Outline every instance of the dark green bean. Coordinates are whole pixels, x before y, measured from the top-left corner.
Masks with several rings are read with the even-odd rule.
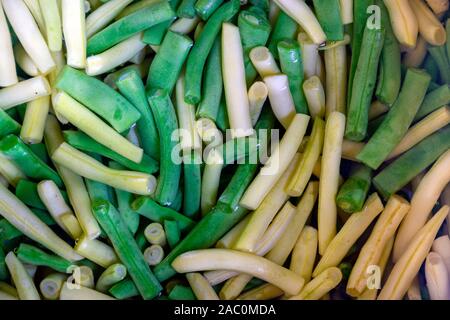
[[[313,0],[314,7],[317,18],[321,26],[327,37],[327,41],[336,41],[343,40],[344,36],[344,27],[341,16],[340,0],[329,0],[325,1],[319,0]]]
[[[445,105],[450,104],[450,89],[449,85],[445,84],[428,93],[425,97],[421,106],[414,119],[416,121],[417,121],[434,111]]]
[[[21,128],[21,125],[11,117],[2,109],[0,107],[0,138],[10,134],[14,134],[19,132]]]
[[[207,21],[208,19],[213,13],[224,1],[225,0],[197,0],[195,4],[195,10],[197,14],[202,20]]]
[[[38,248],[28,244],[22,243],[17,250],[17,256],[22,262],[33,265],[38,266],[43,266],[48,267],[56,271],[63,273],[69,273],[73,262],[71,262],[56,255],[47,253],[42,250]]]
[[[122,300],[138,296],[139,292],[136,286],[133,281],[129,278],[127,278],[119,282],[109,289],[109,292],[114,298]]]
[[[196,300],[196,299],[195,295],[190,287],[181,285],[175,285],[167,297],[171,300]]]
[[[201,192],[201,157],[196,151],[191,151],[191,153],[189,156],[188,163],[183,163],[183,168],[184,186],[185,194],[183,204],[183,213],[187,216],[191,218],[196,217],[199,212],[200,208]]]
[[[372,170],[366,166],[362,165],[360,166],[358,165],[353,171],[351,175],[344,183],[340,188],[336,198],[336,204],[343,210],[348,213],[352,213],[360,211],[363,207],[365,201],[371,184]]]
[[[184,18],[194,18],[196,15],[195,5],[197,0],[181,0],[181,2],[177,10],[177,16]]]
[[[278,53],[277,48],[278,42],[283,40],[290,39],[294,40],[297,35],[298,27],[297,22],[290,17],[285,13],[281,11],[278,16],[274,27],[270,35],[268,47],[274,57],[278,59]]]
[[[174,248],[178,243],[179,242],[181,237],[181,233],[177,222],[172,220],[165,220],[164,223],[164,228],[166,235],[167,241],[169,245],[170,248]]]

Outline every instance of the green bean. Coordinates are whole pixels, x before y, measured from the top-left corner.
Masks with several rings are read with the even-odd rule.
[[[106,293],[112,286],[121,281],[126,277],[127,273],[126,267],[122,264],[118,263],[110,266],[101,274],[97,281],[96,286],[96,290],[101,292]]]
[[[227,111],[225,99],[226,98],[222,97],[219,107],[218,114],[216,120],[216,124],[219,129],[223,131],[224,131],[230,128],[230,126]]]
[[[167,297],[171,300],[196,300],[196,299],[195,295],[190,287],[181,285],[175,285]]]
[[[117,201],[117,208],[128,227],[133,235],[136,233],[139,226],[140,216],[135,212],[131,208],[131,204],[134,199],[134,195],[130,193],[116,188],[114,189]],[[123,170],[124,167],[114,162],[110,162],[109,167],[119,170]]]
[[[43,143],[38,143],[36,144],[30,144],[28,145],[29,147],[33,152],[37,156],[45,163],[49,164],[49,159],[45,144]]]
[[[188,103],[193,105],[198,104],[201,99],[202,76],[205,63],[212,48],[215,40],[221,29],[222,23],[231,19],[238,11],[240,7],[240,0],[232,0],[227,2],[217,9],[205,24],[203,30],[195,43],[187,60],[185,82],[185,101]]]
[[[181,0],[181,2],[177,10],[177,16],[184,18],[193,18],[196,16],[196,12],[195,8],[196,0]]]
[[[356,167],[353,171],[351,175],[344,183],[340,188],[336,198],[336,202],[339,207],[343,210],[348,213],[352,213],[360,211],[362,209],[368,193],[371,183],[372,170],[364,165]]]
[[[288,76],[290,91],[292,95],[297,113],[309,114],[308,107],[305,96],[303,92],[303,84],[304,78],[302,58],[299,43],[292,40],[279,41],[277,47],[282,72]]]
[[[268,47],[274,57],[278,59],[278,54],[277,47],[278,43],[283,40],[290,39],[294,40],[297,35],[298,26],[297,22],[286,14],[285,12],[281,11],[279,14],[274,27],[270,35]]]
[[[432,47],[428,48],[428,51],[433,58],[436,63],[438,67],[441,78],[442,81],[447,84],[450,84],[450,63],[446,54],[446,47],[444,46],[440,46],[438,47]]]
[[[364,31],[366,27],[367,18],[368,18],[367,8],[374,3],[374,0],[359,0],[357,1],[353,1],[354,9],[354,14],[352,36],[351,50],[352,52],[348,83],[348,93],[347,100],[350,104],[352,94],[354,78],[356,72],[361,51]]]
[[[436,82],[440,82],[440,74],[439,67],[434,59],[431,55],[427,55],[427,57],[426,57],[422,67],[431,77],[432,81]]]
[[[202,20],[207,21],[208,19],[213,13],[224,1],[225,0],[197,0],[194,7],[197,14]]]
[[[87,41],[87,54],[92,55],[100,53],[110,48],[116,44],[128,38],[137,33],[174,17],[175,13],[167,1],[158,1],[118,20],[94,35]]]
[[[9,116],[7,112],[0,108],[0,138],[10,134],[15,134],[19,132],[21,127],[21,125],[10,116]]]
[[[132,280],[128,278],[126,278],[113,286],[109,289],[109,293],[114,297],[117,299],[122,299],[120,300],[131,298],[139,295],[139,292],[136,286]]]
[[[115,202],[114,200],[113,191],[111,187],[104,184],[100,182],[88,179],[84,179],[86,184],[86,188],[89,195],[89,197],[91,201],[92,202],[96,200],[107,200],[113,203]]]
[[[175,199],[172,203],[172,204],[167,207],[178,212],[180,211],[183,205],[183,194],[181,186],[178,189]]]
[[[343,40],[344,36],[344,27],[341,16],[340,0],[331,0],[325,1],[317,0],[313,0],[314,7],[316,16],[326,35],[328,41],[336,41]]]
[[[385,199],[387,199],[403,187],[422,171],[428,167],[446,151],[450,148],[450,126],[446,126],[446,127],[426,138],[402,155],[376,175],[373,179],[373,183],[375,187]]]
[[[135,283],[140,293],[144,299],[152,299],[157,296],[162,289],[161,285],[156,279],[144,259],[144,258],[127,226],[115,208],[107,201],[97,200],[92,205],[93,212],[96,218],[107,234],[121,262],[125,265],[131,277]]]
[[[116,83],[117,86],[122,95],[132,103],[141,114],[141,118],[136,123],[138,135],[139,135],[141,145],[145,153],[155,159],[159,159],[159,138],[154,119],[146,98],[145,88],[139,73],[135,70],[130,70],[121,74]]]
[[[183,169],[184,185],[185,195],[183,201],[183,214],[191,218],[196,216],[199,212],[200,208],[201,190],[201,155],[193,150],[187,155],[188,159],[183,164]]]
[[[362,42],[362,46],[354,78],[353,86],[350,104],[348,108],[347,117],[347,122],[345,136],[349,140],[360,141],[364,139],[367,132],[368,114],[372,98],[376,83],[379,60],[383,46],[384,36],[384,29],[366,27]]]
[[[135,236],[135,240],[141,252],[143,252],[146,247],[147,247],[148,243],[148,242],[145,236],[145,228],[142,228],[138,230]]]
[[[45,266],[59,272],[66,273],[70,273],[71,262],[58,256],[53,254],[49,254],[38,248],[28,244],[22,243],[17,250],[17,256],[22,262],[33,265],[40,266]]]
[[[189,231],[194,226],[194,222],[189,218],[169,208],[161,206],[153,200],[148,197],[138,197],[132,204],[131,206],[133,210],[143,216],[153,221],[160,223],[164,223],[165,220],[172,220],[177,221],[179,227],[182,232]]]
[[[20,237],[24,234],[11,224],[8,220],[4,219],[0,219],[0,248],[3,246],[1,245],[3,241],[10,241]]]
[[[110,123],[112,127],[119,132],[123,132],[130,128],[141,116],[134,106],[120,94],[101,81],[93,77],[87,75],[81,71],[65,66],[59,75],[56,81],[56,88],[65,92],[75,99]]]
[[[450,103],[450,89],[449,85],[445,84],[428,93],[425,97],[420,108],[415,117],[414,120],[417,121],[424,117],[443,106]]]
[[[165,220],[164,223],[164,228],[167,240],[168,243],[170,248],[174,248],[179,242],[180,241],[181,233],[177,222],[173,220]]]
[[[158,171],[158,163],[152,158],[145,154],[144,154],[140,163],[136,163],[126,158],[112,150],[94,140],[87,135],[80,131],[75,131],[69,130],[63,132],[64,138],[68,144],[80,150],[85,151],[91,153],[98,154],[113,160],[119,163],[125,167],[134,170],[141,172],[152,174]]]
[[[36,156],[26,144],[15,135],[9,135],[0,140],[0,152],[1,152],[16,163],[26,176],[38,180],[53,180],[60,188],[63,184],[62,181],[58,174],[41,160],[40,158]]]
[[[151,90],[148,95],[148,99],[153,113],[158,130],[160,139],[160,173],[157,186],[155,193],[155,199],[161,204],[166,206],[171,204],[175,199],[177,194],[181,172],[181,165],[172,161],[172,152],[177,147],[179,140],[172,137],[173,133],[177,131],[178,125],[176,114],[168,93],[167,91],[158,89],[159,90]]]
[[[376,90],[376,96],[381,102],[390,106],[395,102],[399,93],[401,84],[401,58],[400,45],[393,32],[388,13],[383,1],[378,0],[377,4],[381,9],[381,23],[385,30],[385,37],[380,60],[380,64],[379,81]]]
[[[161,45],[162,42],[170,26],[175,19],[173,17],[172,19],[162,22],[156,25],[145,30],[142,39],[143,42],[147,44],[157,46]]]
[[[251,84],[257,76],[257,72],[252,63],[249,57],[249,54],[252,49],[259,46],[264,46],[267,42],[271,31],[271,27],[267,17],[254,10],[247,10],[241,11],[238,17],[238,25],[244,52],[244,61],[247,85]]]
[[[398,98],[388,113],[385,119],[366,145],[358,155],[357,159],[372,168],[377,169],[393,150],[401,140],[411,124],[425,96],[427,88],[431,79],[427,73],[421,70],[415,69],[408,69],[401,91]]]
[[[37,188],[37,184],[27,180],[22,179],[17,182],[15,191],[15,195],[23,202],[27,205],[34,208],[45,210],[46,208],[44,204],[41,200],[38,193]]]
[[[5,261],[5,253],[1,245],[0,247],[0,281],[4,281],[8,279],[9,275],[9,274]]]
[[[150,66],[146,87],[155,89],[165,89],[170,95],[174,87],[181,71],[183,65],[193,44],[192,40],[188,37],[171,31],[168,31],[163,41],[159,50]]]
[[[218,112],[223,91],[222,71],[221,60],[221,44],[220,37],[217,37],[206,62],[205,78],[203,86],[203,93],[202,98],[198,106],[196,114],[197,118],[208,118],[215,122],[217,117]]]
[[[249,3],[253,5],[253,6],[258,8],[264,11],[266,14],[269,13],[270,5],[269,0],[250,0]]]

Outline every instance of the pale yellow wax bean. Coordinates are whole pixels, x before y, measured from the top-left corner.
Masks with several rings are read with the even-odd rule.
[[[72,285],[76,287],[72,287],[69,283],[65,282],[61,290],[60,295],[60,300],[117,300],[112,297],[95,290],[88,288],[80,286]]]
[[[296,114],[280,142],[276,147],[274,151],[264,166],[247,189],[240,202],[241,205],[249,209],[254,210],[259,206],[265,197],[283,174],[291,163],[304,137],[309,121],[310,117],[302,114]]]
[[[2,0],[4,11],[12,27],[23,47],[42,74],[48,74],[55,66],[55,64],[50,53],[50,51],[33,17],[23,0]]]
[[[62,8],[62,12],[63,32],[66,46],[67,56],[67,64],[72,67],[81,69],[86,67],[86,30],[85,23],[84,0],[61,0]]]
[[[310,180],[314,167],[318,160],[322,151],[324,136],[325,122],[319,118],[315,118],[312,132],[305,151],[302,156],[298,166],[292,176],[286,189],[289,195],[298,197],[302,194]]]
[[[338,265],[349,251],[351,247],[365,231],[376,217],[381,213],[384,208],[380,198],[375,192],[374,194],[370,195],[361,211],[352,214],[338,233],[329,244],[326,250],[322,255],[322,257],[313,272],[313,277],[317,276],[326,269]],[[319,230],[319,238],[320,236],[320,228]]]
[[[254,212],[245,228],[233,247],[235,249],[243,251],[255,252],[257,243],[264,233],[272,220],[278,211],[289,198],[288,194],[284,191],[289,178],[293,171],[299,159],[299,156],[295,156],[293,160],[284,174],[280,178],[269,192],[264,198],[264,199]]]
[[[378,270],[376,268],[378,266],[379,270],[379,274],[374,274],[374,279],[370,283],[370,288],[368,287],[362,292],[363,293],[356,298],[359,300],[375,300],[377,297],[379,287],[380,288],[383,275],[387,266],[390,261],[391,254],[394,242],[394,237],[392,237],[385,246],[383,250],[382,254],[376,267],[374,270]]]
[[[72,239],[79,239],[83,231],[80,224],[78,220],[74,214],[70,212],[69,212],[60,216],[60,221],[63,227],[63,229],[66,229],[69,235]]]
[[[250,86],[248,93],[249,105],[251,121],[253,126],[256,124],[258,119],[260,115],[265,102],[266,102],[268,95],[268,91],[267,87],[264,82],[260,81],[256,81]]]
[[[81,177],[70,170],[64,167],[54,164],[66,188],[70,203],[71,204],[76,216],[83,231],[91,240],[99,236],[101,232],[99,225],[92,213],[91,202],[83,180]],[[59,123],[55,117],[50,114],[47,119],[44,135],[45,143],[50,157],[55,151],[64,141]]]
[[[279,6],[273,1],[269,1],[269,14],[268,12],[269,20],[271,25],[274,25],[279,14],[281,10]]]
[[[21,104],[31,101],[40,97],[47,96],[51,94],[51,89],[47,79],[41,76],[36,77],[21,81],[11,86],[4,88],[0,89],[0,108],[6,110]]]
[[[387,159],[391,159],[405,152],[424,139],[435,132],[444,127],[450,123],[450,108],[447,106],[445,106],[433,112],[427,116],[419,122],[410,128],[400,142],[391,153]]]
[[[409,243],[407,248],[395,264],[378,297],[379,300],[398,300],[403,298],[414,278],[419,271],[421,266],[433,244],[433,241],[440,227],[448,214],[449,210],[449,206],[443,206],[414,236]]]
[[[249,57],[253,65],[261,77],[263,78],[267,76],[274,75],[281,73],[281,72],[272,54],[267,47],[261,46],[252,49],[249,54]]]
[[[218,150],[214,148],[208,153],[202,177],[201,200],[201,211],[202,215],[207,214],[213,208],[217,201],[217,197],[219,189],[221,174],[223,167],[224,161],[222,153]]]
[[[149,52],[148,47],[145,47],[138,52],[130,59],[127,61],[134,64],[141,64],[144,60],[148,52]]]
[[[310,115],[314,119],[317,117],[323,118],[325,114],[325,104],[326,106],[325,97],[325,92],[323,86],[319,77],[314,75],[303,82],[303,89],[307,102]]]
[[[87,16],[85,21],[86,29],[86,34],[87,38],[89,38],[104,27],[116,17],[126,6],[130,4],[134,0],[110,0],[102,5]]]
[[[214,286],[228,280],[229,279],[235,276],[239,275],[239,272],[226,270],[214,270],[212,271],[207,271],[203,273],[203,274],[208,281],[212,286]]]
[[[207,280],[199,273],[187,273],[186,277],[195,295],[198,300],[219,300],[219,298],[214,290]]]
[[[147,240],[150,244],[153,244],[163,246],[166,244],[166,235],[163,226],[159,223],[150,223],[144,230],[144,235]]]
[[[427,3],[431,8],[436,15],[439,16],[446,12],[449,8],[449,0],[425,0]]]
[[[91,240],[83,235],[77,242],[75,246],[75,251],[81,255],[103,267],[106,268],[115,263],[118,262],[118,259],[113,248],[102,242],[98,240]]]
[[[59,189],[55,183],[51,180],[43,180],[38,184],[37,189],[40,198],[51,215],[59,226],[74,239],[76,239],[80,236],[81,232],[81,228],[70,207],[66,203]],[[62,219],[63,216],[65,216],[65,221],[69,223],[70,219],[69,216],[72,216],[72,223],[69,229]]]
[[[279,297],[283,295],[284,291],[275,286],[271,284],[265,284],[246,292],[239,296],[236,300],[270,300]]]
[[[44,38],[46,35],[46,31],[44,19],[42,15],[39,3],[39,0],[23,0],[26,5],[30,11],[42,35]]]
[[[371,105],[369,111],[369,120],[372,120],[387,112],[389,109],[389,107],[382,103],[378,100],[375,100]]]
[[[396,262],[403,254],[418,230],[424,226],[429,217],[432,210],[444,189],[450,180],[450,150],[442,155],[425,175],[414,193],[411,202],[411,208],[401,224],[395,241],[393,257]]]
[[[430,9],[424,1],[420,0],[410,0],[409,2],[418,22],[419,32],[424,39],[431,45],[438,46],[445,44],[446,40],[446,31],[444,27],[434,13]]]
[[[198,134],[202,141],[209,147],[215,147],[219,146],[223,144],[223,136],[221,131],[217,127],[214,121],[210,119],[206,118],[199,118],[195,123],[195,127]]]
[[[321,56],[319,54],[318,57],[316,61],[316,73],[314,73],[318,76],[322,83],[326,83],[326,75],[324,63]]]
[[[95,76],[103,74],[112,70],[118,66],[128,61],[132,58],[147,46],[142,40],[142,33],[139,33],[123,41],[109,49],[102,52],[102,53],[88,57],[86,61],[86,74],[91,76]]]
[[[228,232],[216,243],[215,247],[220,248],[228,248],[226,249],[232,248],[235,242],[240,236],[243,230],[244,230],[250,219],[252,214],[249,214],[237,224]]]
[[[50,96],[45,96],[28,102],[27,105],[26,110],[20,134],[21,139],[26,143],[31,144],[41,143],[43,137],[45,124],[50,107]]]
[[[383,252],[383,249],[391,238],[393,237],[399,225],[403,218],[407,213],[410,207],[409,203],[404,199],[396,195],[390,196],[390,198],[384,210],[377,221],[371,235],[362,248],[359,254],[358,258],[353,267],[347,285],[347,294],[356,297],[360,295],[365,289],[367,284],[368,272],[370,266],[377,265]]]
[[[411,48],[415,47],[418,34],[419,30],[418,22],[415,14],[410,5],[410,1],[400,0],[383,0],[388,10],[393,30],[396,37],[399,42],[405,46]]]
[[[306,33],[300,32],[298,35],[298,41],[300,45],[301,49],[304,69],[304,75],[306,80],[315,75],[317,75],[316,70],[317,62],[319,58],[318,48],[319,48],[318,44],[313,43]]]
[[[2,48],[0,51],[0,87],[4,87],[12,85],[18,82],[18,77],[17,77],[15,60],[12,45],[11,37],[7,22],[5,15],[3,11],[1,1],[0,4],[0,48]]]
[[[0,176],[0,184],[6,187],[10,184],[9,183],[6,179],[1,173]]]
[[[81,176],[96,181],[98,181],[116,188],[140,195],[151,195],[155,190],[157,182],[155,177],[151,175],[136,171],[116,170],[107,167],[100,162],[80,151],[79,151],[66,143],[62,143],[53,153],[51,157],[58,165],[63,166]]]
[[[39,71],[34,63],[25,51],[20,43],[16,43],[13,48],[14,55],[17,65],[27,74],[32,77],[38,76],[39,75]]]
[[[79,278],[75,280],[79,282],[76,283],[87,288],[94,288],[95,283],[94,282],[94,278],[93,271],[90,267],[86,266],[79,266],[77,271]]]
[[[445,263],[443,259],[439,254],[434,252],[430,252],[427,257],[425,263],[425,276],[428,290],[431,300],[447,300],[449,297],[449,291],[450,287],[449,284],[450,280]]]
[[[293,250],[290,265],[290,269],[305,279],[305,283],[310,281],[317,253],[317,230],[314,228],[309,226],[305,226],[300,235]]]
[[[324,143],[321,164],[321,171],[319,183],[318,223],[319,254],[323,255],[328,245],[336,234],[337,209],[335,199],[337,194],[339,183],[339,176],[342,148],[342,143],[344,134],[346,118],[342,113],[335,111],[328,116],[325,127]]]
[[[62,48],[62,27],[61,20],[60,11],[58,7],[58,0],[39,0],[39,4],[41,9],[41,13],[44,20],[46,30],[45,32],[48,46],[51,51],[60,51]]]
[[[419,36],[417,40],[416,46],[413,49],[407,50],[403,57],[402,63],[407,67],[412,68],[417,68],[421,66],[427,54],[427,43],[425,39],[421,36]]]
[[[143,153],[142,149],[134,145],[108,125],[91,111],[65,93],[61,92],[54,97],[54,109],[67,119],[72,124],[95,140],[128,159],[137,163],[139,163],[142,159]]]
[[[34,284],[33,280],[27,272],[24,266],[20,260],[16,256],[13,252],[9,252],[5,258],[5,262],[18,293],[20,300],[40,300],[39,294]]]
[[[299,24],[306,33],[307,33],[314,43],[320,44],[326,41],[326,36],[322,28],[313,12],[309,7],[304,1],[292,0],[273,0],[280,8],[282,10]]]
[[[345,44],[326,50],[324,55],[326,74],[326,113],[327,117],[332,111],[338,111],[345,114],[346,110],[347,82],[347,53]]]
[[[201,20],[197,25],[194,31],[194,41],[196,41],[203,30],[204,24],[203,20],[202,22]],[[157,51],[158,50],[154,50],[152,46],[152,48],[156,53]]]
[[[0,290],[5,293],[16,298],[18,298],[18,294],[16,288],[15,288],[11,285],[5,282],[0,281]]]
[[[341,18],[344,25],[351,24],[353,21],[353,1],[355,0],[340,0]]]
[[[266,259],[249,253],[226,249],[205,249],[203,250],[196,250],[184,253],[179,256],[173,261],[172,266],[178,273],[185,273],[206,270],[221,270],[226,269],[246,273],[266,281],[275,285],[289,294],[294,295],[299,293],[305,281],[299,276],[293,272]]]
[[[127,273],[127,269],[126,268],[123,264],[118,263],[110,266],[101,274],[96,283],[96,290],[104,293],[108,291],[114,284],[122,280],[126,277]]]
[[[359,161],[356,157],[364,147],[365,143],[361,142],[357,142],[349,140],[344,139],[342,145],[342,155],[341,155],[343,159],[350,160],[355,162],[359,162]]]
[[[259,241],[257,247],[255,254],[259,256],[263,256],[274,247],[277,242],[284,233],[291,222],[296,212],[296,208],[288,201],[280,211]],[[237,298],[252,278],[252,276],[247,274],[241,274],[230,279],[225,283],[220,292],[219,295],[223,300],[231,300]]]
[[[243,57],[243,51],[239,32],[239,28],[232,24],[227,22],[222,24],[222,63],[223,81],[228,114],[233,139],[234,138],[249,136],[254,132],[250,116],[249,105],[247,93],[247,87],[245,77],[245,71]],[[233,68],[228,67],[233,65]]]
[[[8,183],[15,187],[17,185],[18,181],[22,179],[26,179],[26,177],[24,173],[20,170],[15,163],[0,152],[0,174],[6,179]]]
[[[41,244],[57,254],[71,261],[77,261],[82,259],[71,247],[54,233],[49,227],[36,217],[36,215],[5,187],[0,184],[0,215],[7,219],[10,223],[27,236],[33,240]]]
[[[409,300],[413,301],[417,301],[422,300],[420,289],[420,282],[418,274],[414,279],[408,290],[406,295],[408,299]]]
[[[196,27],[200,21],[200,19],[197,15],[193,18],[180,18],[175,21],[170,27],[169,29],[174,32],[176,32],[182,34],[188,34],[192,32]]]
[[[162,260],[164,257],[164,251],[163,249],[160,245],[154,244],[145,249],[143,253],[145,261],[147,262],[149,266],[155,266],[159,264]]]
[[[342,273],[339,268],[335,267],[330,267],[322,272],[309,282],[304,287],[298,295],[289,298],[289,300],[318,300],[328,293],[330,291],[336,287],[342,280]]]
[[[182,73],[178,79],[176,85],[175,92],[176,90],[176,109],[178,120],[180,132],[180,144],[182,150],[186,150],[201,149],[202,146],[200,137],[196,129],[195,114],[196,106],[189,104],[184,101],[185,88],[184,87],[184,73]]]
[[[40,283],[39,285],[40,291],[43,297],[48,300],[55,300],[59,299],[60,292],[63,285],[67,278],[67,275],[59,273],[52,273],[44,278]]]
[[[318,187],[318,182],[310,182],[297,206],[295,215],[291,223],[279,240],[269,253],[266,256],[266,258],[278,264],[283,265],[294,247],[297,240],[313,209],[317,199],[319,186]]]
[[[269,96],[270,105],[275,116],[284,128],[288,128],[291,123],[293,118],[296,114],[294,100],[292,96],[291,92],[289,88],[289,81],[287,76],[283,74],[278,74],[276,75],[264,77],[264,83],[266,84]]]
[[[0,290],[0,299],[1,301],[14,300],[19,300],[18,297],[8,294],[10,293],[5,292],[2,290]]]
[[[448,235],[446,235],[438,238],[434,240],[432,248],[434,252],[438,253],[443,259],[449,274],[450,276],[450,240]]]

